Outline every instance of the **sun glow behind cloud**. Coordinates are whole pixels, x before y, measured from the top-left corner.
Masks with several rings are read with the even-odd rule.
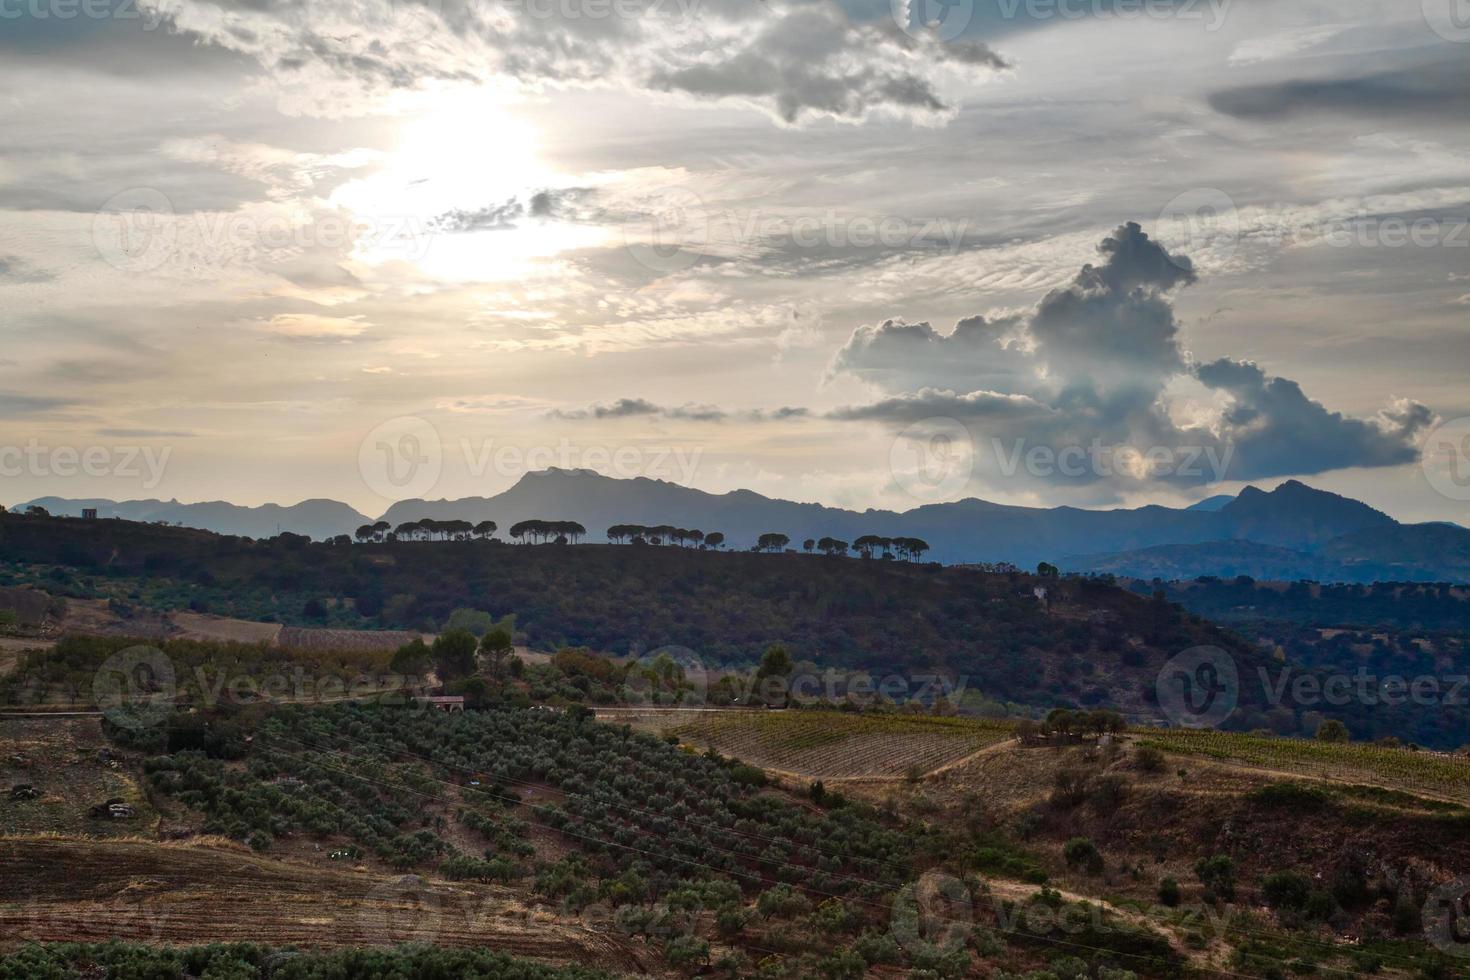
[[[359,240],[353,259],[372,265],[410,260],[427,279],[452,282],[490,282],[535,277],[540,263],[567,250],[600,246],[607,241],[607,230],[550,217],[526,216],[497,228],[461,231],[444,227],[442,217],[453,212],[467,212],[528,198],[542,190],[566,187],[574,182],[545,163],[538,154],[536,129],[483,92],[468,92],[440,99],[431,111],[404,124],[397,144],[374,174],[345,184],[332,193],[331,204],[351,210],[368,230]]]

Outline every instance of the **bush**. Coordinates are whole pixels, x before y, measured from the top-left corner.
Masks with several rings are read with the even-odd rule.
[[[1139,769],[1145,773],[1154,774],[1162,773],[1166,766],[1166,759],[1164,753],[1154,746],[1142,745],[1135,750],[1135,761]]]
[[[1262,887],[1262,894],[1268,905],[1276,909],[1300,909],[1304,907],[1311,892],[1311,881],[1304,875],[1296,871],[1285,870],[1274,873],[1266,878]]]
[[[1087,797],[1090,786],[1090,775],[1087,771],[1078,769],[1063,769],[1056,774],[1050,801],[1055,806],[1068,809],[1074,808],[1082,803]]]
[[[1216,896],[1227,901],[1235,899],[1234,861],[1226,855],[1216,855],[1211,857],[1202,859],[1196,864],[1196,873],[1202,884]]]
[[[666,957],[670,964],[676,967],[685,968],[703,965],[708,962],[710,950],[708,942],[695,936],[681,935],[669,942],[666,951]]]
[[[1315,813],[1326,807],[1330,802],[1330,798],[1326,792],[1318,788],[1295,783],[1276,783],[1265,786],[1251,792],[1248,797],[1251,801],[1270,807],[1300,813]]]
[[[1182,896],[1182,891],[1179,882],[1171,877],[1166,877],[1159,882],[1158,893],[1159,901],[1164,905],[1171,908],[1179,906]]]
[[[1093,784],[1090,794],[1090,802],[1099,812],[1107,813],[1117,809],[1127,796],[1128,782],[1122,775],[1108,774],[1097,779]]]
[[[888,932],[865,932],[851,947],[870,965],[891,965],[899,963],[901,958],[901,950],[894,938]]]
[[[68,943],[46,946],[34,944],[0,955],[0,977],[51,978],[92,977],[135,978],[208,978],[212,980],[240,980],[270,976],[297,979],[330,977],[473,977],[479,980],[609,980],[609,974],[582,967],[558,967],[520,960],[486,949],[447,949],[429,946],[370,949],[278,951],[251,944],[217,944],[183,949],[114,942],[103,944]]]
[[[792,916],[807,913],[811,908],[811,904],[804,894],[796,891],[788,884],[782,883],[761,893],[756,902],[757,911],[764,917],[769,919],[773,916]]]
[[[1325,922],[1331,919],[1338,911],[1338,906],[1332,895],[1325,890],[1317,889],[1309,893],[1303,908],[1304,913],[1308,919],[1318,922]]]
[[[862,980],[867,971],[867,964],[863,956],[852,949],[840,949],[830,955],[825,957],[818,962],[818,969],[822,976],[834,980]]]
[[[1102,854],[1090,839],[1079,837],[1068,840],[1063,849],[1063,855],[1069,867],[1080,868],[1090,875],[1100,874],[1104,869],[1105,865]]]

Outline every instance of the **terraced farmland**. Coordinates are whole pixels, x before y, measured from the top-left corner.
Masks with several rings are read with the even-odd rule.
[[[914,774],[927,774],[1010,738],[1011,726],[999,721],[906,715],[864,715],[835,712],[787,711],[714,711],[685,716],[667,730],[689,743],[707,746],[756,766],[822,779],[892,779]]]
[[[19,942],[122,940],[163,944],[250,942],[317,948],[430,943],[448,947],[476,947],[558,963],[583,964],[646,974],[657,961],[639,942],[579,921],[560,919],[553,908],[527,902],[527,896],[499,886],[378,875],[346,869],[323,869],[262,858],[237,845],[163,844],[141,840],[106,841],[46,836],[0,837],[0,950]]]
[[[1148,730],[1136,732],[1139,741],[1167,752],[1194,755],[1269,770],[1343,782],[1375,785],[1470,804],[1470,758],[1439,753],[1356,743],[1334,743],[1205,730],[1174,729]]]

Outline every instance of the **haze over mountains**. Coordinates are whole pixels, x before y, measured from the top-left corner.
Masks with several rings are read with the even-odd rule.
[[[1329,581],[1470,581],[1470,530],[1447,524],[1406,525],[1358,501],[1289,481],[1269,493],[1249,486],[1236,497],[1216,496],[1183,509],[1154,506],[1106,511],[1006,506],[975,499],[923,506],[903,513],[875,510],[860,512],[769,498],[745,489],[719,495],[647,478],[620,480],[581,469],[530,472],[501,495],[453,500],[406,500],[393,504],[380,518],[394,525],[423,518],[496,521],[502,537],[514,522],[529,519],[575,520],[586,526],[593,541],[612,523],[662,524],[724,532],[731,547],[744,548],[768,530],[788,534],[794,541],[829,536],[850,541],[863,534],[924,538],[932,547],[928,557],[946,563],[1010,561],[1025,568],[1049,560],[1067,570],[1108,572],[1138,577],[1189,578],[1206,574]],[[70,500],[48,496],[31,502],[55,514],[79,516],[83,508],[96,508],[99,516],[175,523],[231,534],[265,538],[284,530],[320,538],[351,532],[374,519],[334,500],[310,500],[291,506],[245,507],[224,502]]]

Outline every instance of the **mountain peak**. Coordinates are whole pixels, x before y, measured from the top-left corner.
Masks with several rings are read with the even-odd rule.
[[[580,477],[605,478],[602,474],[588,468],[565,468],[552,466],[541,470],[528,470],[523,474],[522,479],[543,478],[576,478]]]
[[[1249,485],[1234,500],[1220,508],[1218,513],[1230,522],[1234,537],[1269,538],[1270,543],[1288,547],[1311,548],[1335,537],[1367,528],[1390,526],[1397,524],[1391,517],[1359,501],[1309,486],[1297,480],[1287,480],[1268,493]]]

